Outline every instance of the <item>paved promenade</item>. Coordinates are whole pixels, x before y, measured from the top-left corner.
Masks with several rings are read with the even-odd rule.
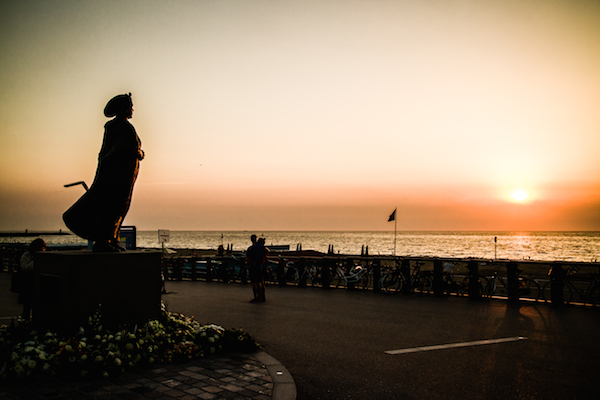
[[[169,294],[162,296],[169,310],[193,316],[202,323],[215,323],[228,328],[242,328],[252,334],[268,354],[285,366],[293,378],[299,399],[462,399],[597,399],[600,392],[600,313],[598,309],[568,308],[553,308],[545,304],[509,304],[499,301],[476,302],[465,298],[439,298],[419,296],[386,295],[370,292],[289,287],[267,287],[267,303],[249,304],[252,294],[250,285],[182,281],[166,283]]]
[[[63,400],[76,399],[102,400],[135,399],[178,400],[202,399],[269,400],[294,400],[296,396],[296,388],[292,377],[284,366],[264,351],[248,354],[224,354],[180,364],[164,364],[153,367],[144,367],[126,372],[120,376],[106,379],[65,380],[56,378],[39,380],[34,382],[12,382],[0,384],[0,400],[42,399]],[[9,274],[0,272],[0,324],[9,324],[12,316],[20,315],[21,306],[17,304],[17,295],[10,292]]]

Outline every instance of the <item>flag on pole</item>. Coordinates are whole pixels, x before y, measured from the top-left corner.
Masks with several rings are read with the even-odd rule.
[[[395,209],[391,215],[389,217],[388,222],[395,221],[396,214],[396,210],[398,209]]]

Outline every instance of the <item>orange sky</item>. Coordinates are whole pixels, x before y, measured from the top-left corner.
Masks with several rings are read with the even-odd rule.
[[[393,230],[386,217],[398,206],[398,230],[600,230],[600,39],[600,2],[588,1],[315,1],[209,1],[165,3],[161,1],[52,2],[30,1],[0,4],[0,104],[0,229],[65,229],[60,215],[83,193],[81,187],[63,189],[64,184],[84,179],[91,185],[102,140],[105,102],[118,93],[132,92],[135,112],[132,120],[146,151],[126,223],[142,229],[239,230]],[[514,189],[524,189],[529,196],[519,203],[509,196]]]

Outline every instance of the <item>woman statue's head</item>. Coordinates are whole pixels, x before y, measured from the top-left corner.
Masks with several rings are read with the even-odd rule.
[[[131,98],[131,93],[126,94],[118,95],[110,100],[107,104],[104,110],[105,117],[114,117],[131,118],[133,111],[133,104]]]

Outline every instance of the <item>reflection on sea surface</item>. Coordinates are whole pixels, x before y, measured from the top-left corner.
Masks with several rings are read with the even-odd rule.
[[[588,262],[600,259],[600,232],[398,232],[396,238],[396,254],[400,256],[429,256],[463,258],[471,257],[492,259],[496,256],[500,259],[512,259],[579,261]],[[360,254],[363,246],[368,246],[369,255],[392,255],[394,248],[394,232],[345,232],[271,231],[170,231],[169,248],[215,249],[221,244],[227,247],[232,245],[234,250],[245,250],[250,244],[249,236],[253,233],[266,238],[266,244],[289,245],[292,251],[300,244],[304,250],[314,250],[327,253],[329,246],[333,244],[335,253],[350,254]],[[157,231],[137,231],[137,246],[142,247],[159,248]],[[49,236],[44,238],[48,244],[81,243],[85,241],[73,235],[68,236]],[[27,238],[4,238],[4,242],[24,242]]]

